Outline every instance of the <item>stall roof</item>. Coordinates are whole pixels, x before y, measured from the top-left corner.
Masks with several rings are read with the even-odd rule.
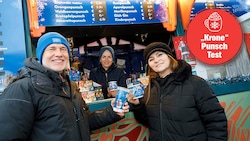
[[[67,37],[73,37],[74,39],[74,46],[77,47],[91,43],[104,37],[114,37],[125,40],[129,42],[132,42],[137,43],[142,45],[146,45],[154,41],[160,41],[168,43],[173,33],[168,31],[164,28],[163,27],[161,23],[156,23],[158,24],[142,24],[132,25],[134,24],[128,25],[123,25],[101,26],[74,26],[61,27],[63,26],[55,27],[46,27],[46,32],[52,31],[56,31],[62,34]]]

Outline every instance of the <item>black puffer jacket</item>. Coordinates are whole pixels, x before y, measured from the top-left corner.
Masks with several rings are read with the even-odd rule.
[[[78,91],[78,89],[73,81],[70,86],[68,81],[63,82],[58,73],[47,70],[33,58],[28,58],[25,62],[25,67],[20,70],[18,75],[18,79],[7,87],[0,97],[0,140],[3,141],[16,140],[39,141],[86,141],[90,140],[90,131],[115,122],[122,118],[113,111],[111,106],[96,112],[90,112],[88,107],[82,99],[81,95]]]
[[[126,79],[127,77],[125,71],[121,68],[119,68],[113,63],[107,71],[105,71],[103,67],[100,65],[97,67],[91,70],[89,77],[90,80],[92,80],[97,83],[102,85],[102,89],[104,97],[104,98],[108,98],[107,95],[108,91],[107,93],[108,82],[111,81],[117,81],[117,85],[119,86],[126,87]]]
[[[179,61],[179,67],[178,72],[173,73],[164,78],[158,78],[152,79],[151,84],[151,93],[150,98],[147,104],[144,104],[148,96],[146,90],[144,99],[140,99],[141,105],[132,105],[131,107],[134,112],[136,119],[140,122],[149,127],[150,133],[150,140],[153,141],[219,141],[227,141],[227,119],[224,110],[221,106],[209,85],[201,78],[197,76],[191,75],[191,67],[187,63],[183,61]]]

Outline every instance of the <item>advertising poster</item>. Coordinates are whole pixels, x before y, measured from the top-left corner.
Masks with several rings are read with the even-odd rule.
[[[196,74],[195,68],[196,64],[196,58],[194,56],[189,50],[186,40],[185,36],[176,36],[172,38],[174,46],[176,57],[177,59],[181,59],[184,60],[192,66],[192,73],[195,74]]]
[[[5,87],[5,83],[10,75],[16,75],[18,70],[22,65],[23,67],[23,62],[26,57],[25,42],[24,32],[23,17],[22,1],[20,0],[13,0],[9,1],[5,0],[0,0],[0,92],[2,92]]]
[[[249,12],[243,14],[238,17],[231,12],[224,9],[213,8],[215,9],[208,9],[200,11],[191,21],[186,32],[184,39],[186,39],[186,43],[190,52],[195,56],[196,60],[195,70],[196,74],[207,80],[210,84],[235,84],[249,81],[250,60],[248,50],[249,41],[248,37],[249,30],[247,27],[250,21],[249,22],[250,17]],[[175,50],[178,57],[179,50]],[[178,41],[175,36],[174,43]],[[175,44],[175,48],[177,49],[179,45]],[[239,87],[235,89],[245,88],[242,84],[243,87]],[[232,7],[230,11],[235,11]]]
[[[193,19],[195,16],[197,14],[202,11],[206,9],[214,9],[212,8],[222,9],[226,11],[228,11],[237,17],[243,16],[243,15],[248,13],[250,10],[249,0],[195,0],[195,2],[193,6],[191,14],[191,18],[189,19]]]

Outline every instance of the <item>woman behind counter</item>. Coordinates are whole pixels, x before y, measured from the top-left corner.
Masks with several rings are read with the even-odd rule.
[[[113,97],[115,97],[115,92],[113,91],[114,92],[109,91],[108,84],[108,82],[113,81],[117,81],[117,85],[119,86],[126,87],[126,79],[127,77],[125,72],[122,68],[118,68],[115,63],[115,59],[114,52],[113,48],[109,46],[105,46],[100,49],[99,56],[99,62],[100,62],[99,66],[95,68],[90,71],[89,80],[92,80],[97,83],[102,85],[102,91],[105,99]]]

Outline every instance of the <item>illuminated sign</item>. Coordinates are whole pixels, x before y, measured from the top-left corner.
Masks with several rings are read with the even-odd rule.
[[[161,1],[158,3],[154,2],[154,0],[143,1],[139,0],[135,1],[135,0],[131,1],[127,0],[105,0],[107,1],[101,0],[94,1],[86,0],[57,1],[47,0],[48,1],[41,0],[37,0],[37,5],[39,24],[41,26],[77,26],[98,25],[131,24],[150,23],[154,23],[165,22],[168,20],[167,15],[166,1]]]
[[[140,24],[155,23],[168,22],[168,5],[166,0],[106,0],[36,0],[37,7],[39,24],[41,26],[79,26],[102,25]],[[228,10],[237,17],[239,17],[249,12],[249,5],[246,0],[227,0],[229,1],[221,0],[196,0],[193,6],[191,13],[190,19],[192,19],[196,14],[205,9],[209,9],[214,8]]]

